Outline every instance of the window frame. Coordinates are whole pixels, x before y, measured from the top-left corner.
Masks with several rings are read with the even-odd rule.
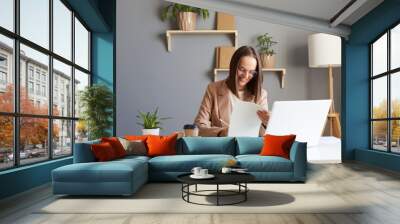
[[[68,157],[73,156],[75,139],[75,130],[76,122],[80,118],[75,116],[75,111],[73,106],[70,116],[59,116],[53,115],[53,59],[57,60],[71,67],[71,83],[75,83],[75,69],[87,74],[89,78],[88,86],[91,86],[93,80],[91,67],[92,63],[91,51],[92,47],[91,41],[92,31],[78,14],[72,8],[65,0],[59,0],[67,9],[71,11],[71,16],[70,20],[71,24],[71,59],[67,59],[53,51],[53,23],[54,20],[53,15],[53,0],[48,0],[49,4],[49,45],[48,49],[27,39],[20,35],[20,0],[13,0],[14,19],[14,30],[12,31],[0,26],[0,35],[13,39],[13,54],[12,73],[14,80],[14,91],[13,95],[14,108],[13,112],[4,112],[0,111],[0,116],[11,116],[13,120],[13,150],[14,156],[13,166],[10,167],[0,168],[0,172],[40,163],[56,159],[56,160]],[[48,74],[46,88],[48,99],[49,112],[45,115],[21,113],[20,110],[20,58],[20,45],[22,44],[48,56],[49,60],[48,67]],[[20,139],[20,119],[25,117],[30,118],[43,118],[47,119],[48,125],[47,147],[48,153],[47,158],[36,162],[21,164],[20,157],[19,143]],[[57,156],[53,156],[54,148],[52,143],[53,123],[57,120],[71,121],[72,128],[71,139],[71,153],[67,155]],[[75,27],[74,23],[76,17],[88,32],[88,53],[89,61],[88,70],[75,63]],[[36,82],[36,68],[33,71],[33,79],[30,79],[30,74],[26,73],[26,81],[32,80],[34,84],[38,83],[42,83],[40,71],[38,82]],[[72,98],[72,106],[75,102],[75,89],[73,84],[71,88]],[[27,63],[27,72],[30,67]],[[41,94],[37,96],[43,96]]]
[[[369,111],[369,149],[375,151],[384,152],[398,155],[400,152],[392,152],[392,130],[391,125],[392,121],[400,120],[400,117],[392,117],[392,105],[391,92],[392,88],[391,83],[392,76],[399,72],[400,72],[400,67],[391,69],[391,50],[392,52],[391,43],[391,30],[397,26],[400,26],[400,21],[397,21],[388,28],[374,39],[368,44],[369,48]],[[387,94],[387,104],[386,106],[387,114],[386,118],[373,118],[373,82],[374,80],[382,77],[386,77]],[[378,40],[386,34],[387,36],[387,64],[386,71],[379,74],[373,75],[373,44]],[[387,130],[386,131],[387,138],[386,139],[386,151],[381,150],[374,148],[373,123],[377,121],[386,121]]]

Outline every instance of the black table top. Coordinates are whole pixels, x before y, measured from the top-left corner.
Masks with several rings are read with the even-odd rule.
[[[209,179],[194,179],[189,176],[193,173],[188,173],[186,174],[178,175],[177,180],[183,183],[190,184],[227,184],[246,183],[251,182],[255,180],[254,176],[248,173],[225,173],[227,174],[219,173],[214,173],[212,174],[216,177]]]

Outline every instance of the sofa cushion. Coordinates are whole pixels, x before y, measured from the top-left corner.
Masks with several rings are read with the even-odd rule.
[[[153,135],[148,136],[146,142],[148,149],[148,156],[154,157],[155,156],[171,155],[175,155],[176,153],[176,148],[177,134],[171,134],[173,135],[165,136],[151,136]]]
[[[128,140],[124,138],[118,138],[122,145],[123,145],[125,152],[126,150],[126,155],[139,155],[143,156],[147,155],[147,149],[145,144],[146,143],[140,140]]]
[[[117,158],[121,158],[126,156],[127,154],[123,146],[117,137],[104,137],[100,140],[103,142],[108,142],[112,147],[114,151]]]
[[[74,163],[95,162],[97,160],[96,159],[92,151],[91,150],[91,145],[94,144],[98,144],[101,142],[98,138],[98,140],[94,140],[92,141],[75,143],[74,147],[73,160]]]
[[[235,139],[232,137],[182,137],[180,143],[180,147],[178,147],[178,154],[192,155],[207,154],[216,154],[235,155]]]
[[[128,182],[132,181],[132,177],[134,172],[142,172],[147,171],[147,163],[139,159],[124,159],[118,160],[104,162],[79,163],[67,165],[56,169],[52,171],[53,181],[62,182]]]
[[[293,143],[295,141],[296,135],[280,135],[282,136],[272,135],[266,134],[264,137],[264,145],[260,153],[260,155],[265,156],[278,156],[290,159],[289,154],[290,154],[290,150]]]
[[[249,172],[292,172],[293,170],[293,163],[289,160],[282,157],[274,156],[270,156],[250,155],[239,155],[235,157],[238,161],[241,168],[247,168]]]
[[[138,140],[145,142],[148,136],[149,135],[137,135],[139,136],[133,135],[125,135],[124,138],[131,141]]]
[[[101,162],[113,160],[118,158],[115,151],[110,143],[107,142],[103,142],[98,144],[93,144],[91,145],[91,149],[96,159],[96,161],[100,161]]]
[[[191,172],[192,167],[202,167],[208,169],[212,172],[218,171],[226,164],[229,159],[236,159],[230,155],[221,155],[209,154],[207,155],[185,155],[163,156],[155,157],[149,160],[149,170],[152,172],[159,171],[168,172],[172,171],[177,172]]]
[[[126,157],[115,160],[112,162],[125,162],[129,163],[136,160],[146,162],[151,158],[146,156],[130,155],[130,156],[126,156]]]
[[[236,148],[236,155],[253,154],[259,154],[263,146],[264,142],[262,137],[236,137],[236,143],[237,141]]]

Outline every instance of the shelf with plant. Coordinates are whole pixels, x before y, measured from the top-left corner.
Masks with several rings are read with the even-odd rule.
[[[275,51],[273,50],[272,46],[277,44],[279,42],[274,41],[271,36],[267,33],[266,33],[257,37],[257,42],[258,42],[257,46],[263,68],[274,68],[275,66]]]
[[[161,17],[162,21],[169,20],[177,21],[179,29],[185,31],[190,31],[195,30],[196,26],[197,18],[198,15],[204,19],[202,20],[206,20],[209,16],[209,11],[206,9],[199,8],[186,5],[177,3],[172,3],[164,7],[161,13]]]
[[[234,45],[236,48],[238,43],[237,38],[238,35],[237,30],[196,30],[197,16],[199,16],[205,20],[209,18],[209,11],[206,9],[199,8],[181,4],[175,3],[171,3],[163,8],[161,15],[161,20],[164,21],[169,20],[176,21],[180,30],[166,30],[167,48],[168,52],[172,51],[171,39],[172,35],[184,35],[186,34],[195,35],[199,34],[212,35],[216,34],[233,35]]]

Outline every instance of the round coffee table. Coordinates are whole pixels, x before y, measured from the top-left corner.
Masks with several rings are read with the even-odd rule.
[[[246,184],[255,180],[255,178],[253,175],[246,173],[231,173],[225,174],[219,173],[213,174],[215,177],[211,179],[194,179],[190,177],[191,173],[187,174],[178,175],[177,180],[182,183],[181,192],[182,190],[182,199],[189,203],[203,205],[215,205],[219,206],[236,204],[244,202],[247,200],[247,193],[249,190]],[[190,200],[190,196],[216,197],[216,204],[207,204],[197,203]],[[231,197],[234,196],[240,196],[239,200],[229,203],[221,203],[221,197]],[[213,190],[198,190],[196,185],[215,185],[217,189]],[[237,190],[228,190],[220,189],[220,185],[234,185],[238,186]],[[190,186],[195,185],[195,191],[190,191]],[[215,192],[215,194],[206,194],[204,193]]]

